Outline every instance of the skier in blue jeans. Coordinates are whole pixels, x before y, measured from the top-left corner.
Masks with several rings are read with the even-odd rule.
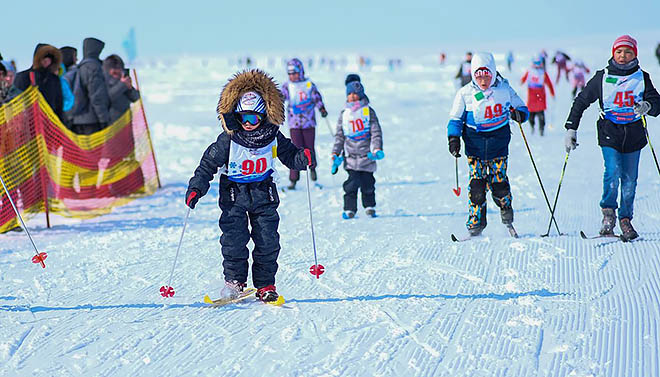
[[[618,207],[618,217],[623,240],[637,239],[638,235],[631,223],[637,182],[640,151],[647,143],[645,126],[642,117],[647,115],[656,116],[660,114],[660,96],[652,84],[649,74],[641,69],[637,57],[637,41],[628,35],[624,35],[616,39],[612,47],[612,57],[605,69],[597,71],[574,101],[565,126],[567,130],[565,144],[567,153],[577,147],[577,130],[583,112],[595,101],[599,101],[601,115],[597,122],[599,146],[601,146],[605,169],[603,177],[603,192],[600,204],[603,216],[600,234],[604,236],[613,236],[617,217],[615,213]],[[619,184],[621,188],[621,200],[618,206]]]

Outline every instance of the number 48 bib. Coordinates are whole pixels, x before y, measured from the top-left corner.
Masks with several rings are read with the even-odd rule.
[[[370,133],[370,114],[368,105],[353,111],[350,109],[345,109],[342,114],[342,128],[345,136],[356,141],[362,140],[368,137]]]
[[[233,141],[230,142],[229,160],[227,166],[227,176],[232,181],[241,183],[256,182],[262,181],[270,176],[273,171],[273,161],[277,154],[277,140],[276,138],[268,145],[261,148],[247,148]]]

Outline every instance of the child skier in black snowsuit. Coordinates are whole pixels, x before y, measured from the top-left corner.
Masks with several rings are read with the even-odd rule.
[[[221,213],[219,224],[222,234],[220,240],[223,258],[223,267],[226,284],[221,293],[222,298],[236,298],[247,285],[249,252],[246,246],[251,238],[254,243],[252,271],[252,279],[259,299],[263,301],[276,301],[278,297],[275,285],[275,276],[278,267],[277,260],[280,249],[278,229],[279,217],[277,210],[279,199],[276,186],[271,175],[274,171],[273,164],[276,156],[290,169],[304,170],[313,164],[312,153],[307,149],[299,149],[279,131],[279,127],[285,120],[283,99],[277,86],[271,77],[259,70],[250,70],[235,75],[227,84],[222,91],[217,108],[218,115],[224,130],[206,150],[190,181],[186,196],[186,204],[193,209],[200,197],[206,194],[214,176],[221,167],[219,198]]]

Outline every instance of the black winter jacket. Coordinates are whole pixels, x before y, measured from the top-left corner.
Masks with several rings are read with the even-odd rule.
[[[107,83],[110,102],[109,115],[109,122],[112,123],[122,116],[130,107],[131,103],[136,102],[140,97],[140,93],[136,89],[127,87],[124,83],[111,76],[106,73],[105,78]]]
[[[220,206],[231,204],[237,204],[247,209],[274,202],[279,203],[277,195],[277,188],[270,177],[261,182],[241,183],[230,181],[226,175],[222,174],[220,178],[220,195],[219,202]],[[204,153],[198,166],[189,182],[189,189],[197,189],[202,197],[207,193],[210,187],[210,182],[219,169],[228,163],[231,137],[228,133],[224,132],[218,136],[217,140],[208,147]],[[282,163],[290,169],[305,170],[307,166],[307,159],[302,148],[297,147],[278,130],[277,135],[277,156]]]
[[[107,84],[105,78],[102,67],[102,63],[99,58],[101,52],[104,47],[104,42],[93,38],[86,38],[83,43],[83,49],[84,59],[78,64],[77,77],[74,81],[73,89],[76,100],[74,107],[73,124],[99,124],[108,125],[110,122],[109,115],[110,101]],[[80,84],[76,85],[75,80],[80,80]]]
[[[33,59],[33,64],[31,68],[20,72],[15,75],[14,86],[22,92],[31,86],[30,72],[33,72],[35,77],[35,84],[45,99],[57,116],[61,119],[63,115],[63,99],[61,83],[59,77],[51,71],[53,67],[59,67],[61,60],[61,55],[57,49],[50,45],[40,43],[35,48]],[[41,59],[47,55],[51,55],[53,57],[51,65],[47,68],[41,68]]]
[[[598,142],[601,147],[611,147],[622,153],[631,153],[642,149],[647,143],[645,131],[641,120],[626,124],[616,124],[601,116],[597,121],[598,137]],[[604,70],[598,70],[574,100],[564,128],[577,130],[584,111],[594,102],[598,99],[601,112],[603,107],[602,90],[602,83]],[[648,115],[655,117],[660,114],[660,95],[654,87],[648,73],[643,71],[645,89],[643,95],[643,99],[652,105]],[[639,69],[638,65],[628,70],[622,70],[616,67],[610,58],[608,70],[612,75],[625,76],[632,74]]]

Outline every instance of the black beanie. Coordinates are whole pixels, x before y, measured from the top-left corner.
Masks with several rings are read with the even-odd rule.
[[[357,81],[357,82],[361,82],[359,75],[355,74],[348,74],[345,80],[345,85],[347,85],[352,82]]]

